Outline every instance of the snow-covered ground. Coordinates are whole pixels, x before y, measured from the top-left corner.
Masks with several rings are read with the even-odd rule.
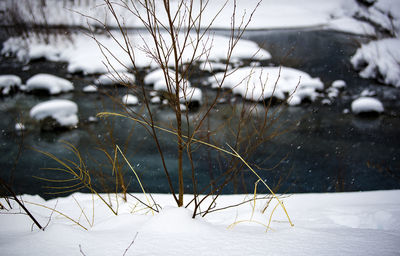
[[[237,207],[211,213],[204,218],[198,217],[192,220],[190,210],[174,207],[171,195],[161,194],[154,195],[154,200],[163,207],[160,213],[152,212],[144,208],[130,196],[125,204],[120,198],[119,207],[114,200],[114,208],[118,207],[118,216],[113,215],[99,199],[88,194],[76,194],[67,197],[46,201],[37,196],[22,196],[26,206],[42,225],[46,227],[44,232],[39,230],[26,215],[18,214],[20,210],[15,201],[11,211],[4,200],[0,201],[8,210],[1,210],[0,219],[0,248],[3,255],[122,255],[284,255],[400,255],[400,190],[386,191],[319,194],[295,194],[281,198],[295,226],[290,226],[281,208],[277,207],[273,215],[268,233],[264,225],[268,225],[270,214],[277,202],[273,200],[265,214],[260,213],[267,201],[263,200],[256,201],[253,214],[253,201]],[[221,196],[217,202],[217,208],[252,198],[252,196],[234,195]],[[74,223],[58,212],[80,223],[86,230]],[[58,210],[54,212],[37,204]],[[144,200],[143,195],[135,195]],[[189,200],[190,196],[186,195],[185,199]]]

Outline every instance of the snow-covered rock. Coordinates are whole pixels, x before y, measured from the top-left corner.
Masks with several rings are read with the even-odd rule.
[[[378,100],[376,98],[368,97],[362,97],[353,101],[351,105],[351,109],[354,114],[373,113],[380,113],[384,112],[384,108],[382,103]]]
[[[347,84],[346,83],[344,80],[336,80],[332,82],[331,87],[339,89],[341,89],[345,88]]]
[[[333,102],[329,99],[325,99],[327,98],[324,99],[320,102],[324,105],[331,105],[332,103]]]
[[[12,89],[16,87],[20,87],[22,82],[21,83],[21,78],[15,75],[0,75],[0,90],[3,95],[8,95]]]
[[[155,96],[150,99],[150,103],[155,104],[160,104],[161,102],[161,98],[159,96]]]
[[[319,78],[313,78],[306,73],[292,68],[284,67],[246,67],[238,69],[233,73],[226,77],[224,83],[220,85],[224,73],[218,73],[208,79],[214,89],[219,87],[231,89],[234,94],[237,94],[248,100],[255,101],[262,101],[273,97],[282,100],[289,96],[288,103],[292,105],[296,105],[301,103],[305,98],[313,102],[318,96],[317,91],[323,90],[324,86]]]
[[[42,122],[42,129],[48,130],[55,129],[62,127],[75,127],[78,123],[78,115],[77,117],[78,108],[77,104],[71,101],[62,99],[56,99],[40,103],[34,106],[30,111],[30,117]]]
[[[196,103],[200,105],[202,104],[202,93],[201,89],[192,87],[188,87],[185,91],[182,92],[181,90],[180,95],[180,102],[183,103],[189,102],[190,103]]]
[[[73,83],[67,80],[50,74],[37,74],[27,80],[26,85],[26,91],[44,90],[48,91],[48,93],[53,95],[65,92],[73,91],[74,89]]]
[[[123,96],[122,99],[123,104],[130,105],[135,105],[139,104],[139,102],[138,98],[134,95],[130,94],[127,94]]]
[[[93,93],[98,91],[98,87],[95,85],[88,85],[83,88],[83,92],[88,93]]]
[[[331,99],[337,98],[338,97],[340,92],[338,91],[340,90],[334,87],[331,87],[327,89],[327,96]]]
[[[99,77],[95,82],[95,84],[100,85],[119,85],[117,84],[124,85],[133,85],[135,81],[135,77],[134,74],[127,72],[113,72],[105,74],[104,74]]]
[[[172,70],[168,69],[168,76],[169,78],[168,85],[165,79],[164,71],[161,69],[157,69],[145,76],[144,81],[147,84],[153,84],[153,89],[157,91],[170,93],[174,94],[176,87],[175,81],[176,79],[176,73]],[[178,74],[178,78],[180,83],[179,88],[180,89],[179,94],[180,102],[183,103],[188,102],[200,104],[202,103],[202,91],[198,88],[192,87],[190,81],[183,78]]]
[[[383,83],[400,87],[400,39],[396,38],[390,38],[371,42],[367,44],[362,45],[351,59],[352,66],[358,70],[360,70],[360,76],[364,78],[373,78]]]

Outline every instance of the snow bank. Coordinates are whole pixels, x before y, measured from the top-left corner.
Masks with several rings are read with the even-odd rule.
[[[30,36],[28,41],[21,38],[11,38],[4,42],[2,52],[3,55],[13,55],[18,57],[20,61],[25,62],[35,58],[44,58],[51,61],[63,61],[68,62],[68,71],[71,73],[96,74],[107,73],[111,70],[119,72],[123,72],[132,67],[132,61],[123,49],[110,37],[103,35],[97,35],[96,39],[101,46],[98,45],[95,40],[83,34],[71,34],[71,41],[51,38],[48,45],[42,43],[38,37],[34,35]],[[182,64],[190,62],[194,53],[196,61],[217,61],[226,59],[228,46],[230,42],[228,37],[220,36],[210,33],[201,39],[198,50],[194,45],[190,44],[186,46],[181,60]],[[129,38],[135,53],[135,65],[140,68],[143,67],[158,67],[154,60],[143,49],[150,49],[155,52],[152,38],[148,33],[144,32],[130,34]],[[260,48],[256,43],[246,40],[240,40],[236,46],[232,54],[232,59],[252,59],[263,60],[271,58],[270,54],[266,51]],[[178,34],[177,40],[180,45],[184,45],[185,39],[184,34]],[[163,35],[167,48],[171,45],[169,34],[164,33]],[[168,66],[174,66],[173,56],[170,56],[169,60],[164,64]],[[119,42],[123,42],[123,37],[116,33],[115,37]],[[168,53],[169,49],[163,49]]]
[[[311,0],[301,2],[294,0],[263,0],[260,5],[258,0],[248,0],[234,3],[229,0],[224,7],[225,1],[215,1],[207,5],[203,13],[201,26],[206,28],[213,19],[212,28],[231,28],[231,17],[235,5],[236,9],[235,26],[240,26],[242,17],[249,18],[252,10],[259,4],[258,8],[252,17],[252,21],[249,25],[249,29],[272,28],[285,28],[322,27],[356,33],[370,33],[371,28],[366,23],[353,18],[357,14],[362,18],[365,11],[369,15],[374,14],[374,22],[384,20],[380,16],[378,11],[391,5],[397,1],[383,0],[378,0],[373,10],[369,12],[362,7],[354,0],[333,0],[329,1]],[[17,9],[12,0],[5,3],[6,7],[19,12],[20,16],[27,22],[55,25],[75,25],[79,26],[96,25],[96,21],[83,17],[80,13],[93,17],[111,26],[117,25],[111,14],[107,12],[102,0],[78,1],[67,1],[47,0],[43,11],[36,0],[22,0],[19,2],[30,2],[30,4],[19,4]],[[114,4],[114,9],[119,17],[124,17],[124,24],[131,27],[141,27],[140,21],[125,8],[118,4]],[[168,24],[166,15],[162,5],[155,5],[155,11],[157,18],[164,24]],[[194,18],[200,10],[200,4],[195,1],[195,5],[192,10]],[[179,8],[178,1],[170,1],[172,13]],[[138,4],[139,16],[146,17],[144,8]],[[214,20],[215,15],[220,11],[219,16]],[[127,6],[131,6],[129,0]],[[42,13],[46,14],[44,19]]]
[[[127,94],[122,97],[122,103],[128,105],[135,105],[139,104],[139,102],[138,98],[134,95],[130,94]]]
[[[30,117],[35,119],[41,121],[49,117],[57,121],[58,125],[65,127],[75,127],[78,123],[78,118],[77,116],[78,108],[77,104],[71,101],[67,100],[59,99],[54,100],[50,100],[45,102],[40,103],[33,107],[30,111]]]
[[[365,20],[374,25],[377,29],[379,33],[383,33],[386,37],[390,36],[391,38],[377,40],[361,46],[351,60],[353,66],[360,71],[360,76],[364,78],[373,78],[383,83],[400,87],[400,51],[399,49],[400,41],[399,37],[400,33],[400,1],[384,0],[373,1],[369,7],[359,8],[354,15],[360,19]]]
[[[27,88],[26,86],[27,91],[44,90],[48,91],[51,95],[58,94],[64,92],[68,92],[74,90],[74,86],[73,86],[72,82],[69,81],[65,79],[52,75],[48,74],[37,74],[27,80],[26,84]]]
[[[380,113],[384,112],[384,108],[382,103],[378,100],[374,98],[368,97],[361,97],[352,102],[351,107],[352,112],[356,114],[369,113],[371,112]]]
[[[400,87],[400,39],[396,38],[392,38],[390,39],[386,39],[375,41],[362,45],[357,51],[351,60],[352,65],[357,69],[360,70],[360,76],[364,78],[371,78],[378,79],[380,82]]]
[[[0,222],[0,246],[2,254],[10,256],[43,255],[81,255],[80,250],[86,255],[132,255],[209,255],[213,256],[238,255],[272,255],[322,255],[331,256],[342,255],[346,256],[355,255],[397,255],[400,250],[400,212],[400,190],[385,191],[342,193],[298,194],[281,197],[295,226],[290,227],[282,210],[278,207],[274,213],[271,223],[272,230],[265,232],[265,226],[249,221],[252,216],[267,226],[270,213],[275,203],[269,206],[266,214],[262,215],[261,212],[268,200],[258,200],[253,208],[253,202],[209,214],[204,218],[191,219],[190,209],[171,207],[174,202],[171,195],[155,194],[154,199],[162,208],[160,213],[152,213],[142,208],[132,197],[128,197],[128,201],[116,203],[115,197],[110,197],[114,207],[119,206],[118,216],[113,215],[101,200],[88,194],[76,193],[72,196],[64,197],[46,201],[37,196],[23,195],[22,199],[27,207],[42,225],[49,224],[44,231],[38,231],[26,215],[18,214],[20,210],[15,201],[11,201],[13,208],[8,211],[1,209]],[[223,195],[218,198],[217,207],[225,207],[249,199],[253,195]],[[57,210],[77,221],[89,230],[84,230],[68,219],[50,210],[30,203],[40,204]],[[134,194],[143,201],[147,201],[142,194]],[[186,202],[193,198],[189,195],[184,195]],[[239,222],[232,228],[226,228],[234,222]],[[0,203],[7,207],[5,200],[1,198]],[[94,224],[91,228],[92,216],[94,216]],[[87,220],[82,215],[84,210]]]
[[[0,90],[3,95],[8,95],[12,89],[16,87],[20,87],[22,82],[21,83],[21,78],[15,75],[0,75]]]
[[[318,97],[318,91],[323,90],[324,86],[319,78],[313,78],[306,73],[292,68],[284,67],[278,68],[280,67],[247,67],[238,69],[227,77],[222,85],[220,84],[224,73],[217,73],[215,77],[213,76],[209,78],[213,88],[219,88],[217,87],[231,89],[234,94],[237,94],[248,100],[255,101],[262,101],[274,97],[280,100],[288,99],[288,103],[292,105],[300,104],[303,100],[307,99],[313,101]]]
[[[400,27],[400,2],[395,0],[377,0],[372,3],[366,8],[358,8],[354,15],[359,19],[365,20],[378,27],[378,30],[388,33],[395,37],[399,37]]]

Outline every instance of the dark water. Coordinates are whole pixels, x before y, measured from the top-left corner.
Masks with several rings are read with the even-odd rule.
[[[279,184],[278,192],[305,192],[350,191],[400,188],[400,175],[399,100],[400,94],[398,89],[378,84],[371,80],[361,79],[352,68],[349,61],[359,44],[368,39],[346,34],[327,31],[284,31],[252,31],[245,34],[246,38],[256,41],[271,53],[273,64],[298,68],[320,78],[328,87],[333,80],[342,79],[347,82],[347,88],[331,106],[325,106],[318,102],[288,108],[282,113],[281,122],[287,122],[295,129],[264,144],[251,157],[250,162],[259,164],[268,169],[281,161],[280,166],[272,171],[260,171],[261,176],[273,187]],[[32,149],[44,150],[61,158],[76,159],[71,152],[62,146],[62,141],[67,141],[78,148],[97,182],[101,184],[100,172],[109,176],[112,171],[104,154],[96,148],[104,148],[112,153],[114,141],[127,149],[126,153],[129,160],[150,192],[169,192],[162,166],[154,142],[143,127],[127,119],[113,118],[94,123],[88,122],[88,118],[101,111],[120,111],[108,96],[100,94],[84,94],[81,89],[92,82],[94,77],[69,76],[66,72],[66,64],[40,61],[29,64],[27,69],[15,60],[1,57],[0,74],[17,74],[25,81],[31,76],[40,72],[52,73],[69,79],[74,82],[75,92],[55,97],[17,93],[12,96],[0,98],[0,153],[1,177],[12,182],[17,193],[39,194],[43,196],[56,190],[43,187],[49,184],[32,177],[61,178],[60,172],[42,169],[59,166],[54,161]],[[80,123],[78,129],[54,133],[44,132],[29,117],[30,108],[40,102],[53,98],[63,98],[72,100],[78,104]],[[199,179],[199,188],[227,168],[227,160],[215,151],[205,147],[198,147],[195,152],[196,175]],[[354,97],[367,88],[374,90],[385,105],[386,113],[376,118],[363,118],[343,113],[343,109],[348,109]],[[166,164],[170,170],[173,182],[177,181],[176,166],[175,137],[159,132],[160,140],[166,155]],[[255,178],[246,171],[243,176],[244,182],[237,180],[226,188],[225,193],[252,191]],[[234,107],[229,104],[221,104],[211,113],[210,124],[216,125],[226,119],[226,115],[232,115]],[[153,106],[156,121],[167,126],[174,117],[172,112],[165,107]],[[130,170],[125,166],[125,175],[130,191],[140,191]],[[28,128],[23,135],[14,132],[14,124],[21,119]],[[126,89],[120,88],[116,93],[118,97],[126,93]],[[214,95],[214,91],[203,88],[203,94]],[[190,170],[185,174],[186,184],[190,184]],[[230,142],[228,137],[222,136],[215,139]],[[185,171],[190,169],[189,162],[184,162]],[[190,114],[193,118],[199,113],[193,110]],[[143,106],[137,106],[134,110],[141,112]],[[106,190],[106,185],[98,185],[100,189]],[[193,189],[188,185],[187,193]]]

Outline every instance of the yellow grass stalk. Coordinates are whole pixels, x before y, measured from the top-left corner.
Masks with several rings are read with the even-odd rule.
[[[116,145],[116,150],[118,150],[127,164],[134,174],[137,180],[144,195],[145,196],[149,206],[151,205],[150,201],[145,191],[143,186],[137,173],[132,166],[123,153],[118,145]],[[154,211],[150,208],[153,215],[154,215]]]
[[[252,171],[254,175],[256,175],[270,192],[273,196],[278,202],[284,211],[291,226],[294,226],[289,216],[285,207],[282,202],[276,195],[272,190],[266,183],[258,174],[243,158],[228,144],[228,146],[243,163]]]

